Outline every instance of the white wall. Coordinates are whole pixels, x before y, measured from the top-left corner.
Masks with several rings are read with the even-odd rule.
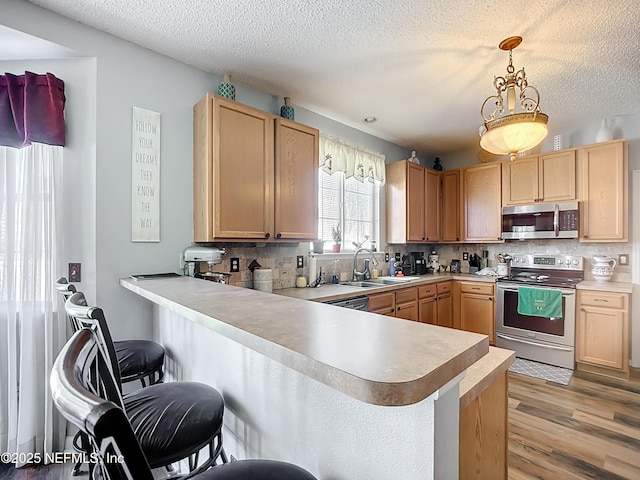
[[[90,243],[95,235],[95,269],[90,267],[91,260],[82,253],[82,259],[89,262],[89,268],[84,265],[82,289],[94,283],[97,290],[96,303],[104,308],[116,338],[151,338],[151,308],[148,303],[128,293],[118,285],[117,279],[130,274],[177,271],[180,252],[192,242],[192,106],[208,91],[215,91],[220,78],[60,16],[22,0],[3,0],[1,24],[66,47],[94,60],[86,60],[87,85],[95,90],[95,110],[88,104],[86,115],[88,124],[70,125],[74,147],[86,153],[86,163],[95,162],[95,209],[93,215],[72,220],[76,229],[81,232],[83,245]],[[131,243],[131,109],[134,105],[162,114],[161,173],[161,230],[159,243]],[[408,151],[303,109],[296,109],[296,120],[322,129],[345,140],[385,154],[389,161],[408,157]],[[279,111],[281,99],[236,85],[238,101],[275,113]],[[94,139],[82,135],[83,127],[97,132]],[[82,203],[83,213],[92,208],[90,197],[86,203]],[[95,80],[91,80],[91,69],[95,70]],[[73,251],[68,258],[78,258]]]

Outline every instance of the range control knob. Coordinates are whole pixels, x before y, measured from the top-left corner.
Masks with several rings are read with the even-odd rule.
[[[573,264],[576,265],[578,265],[579,261],[576,259],[577,260],[573,260]]]

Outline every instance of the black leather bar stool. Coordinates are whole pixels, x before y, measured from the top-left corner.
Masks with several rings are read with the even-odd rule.
[[[87,306],[84,295],[77,291],[65,303],[66,313],[83,329],[79,332],[89,330],[92,334],[87,342],[92,345],[92,357],[88,357],[90,362],[79,364],[79,379],[84,381],[84,387],[105,400],[115,403],[125,414],[151,468],[165,467],[170,469],[173,463],[183,460],[188,460],[191,475],[203,471],[220,460],[226,463],[227,459],[222,444],[222,430],[224,407],[223,398],[217,390],[204,384],[193,382],[176,382],[155,384],[123,395],[113,343],[102,308]],[[199,465],[200,451],[206,448],[209,456]]]
[[[103,478],[107,480],[154,480],[148,461],[127,417],[121,408],[113,402],[105,400],[86,388],[87,378],[91,376],[91,369],[95,368],[99,371],[109,368],[100,348],[96,334],[89,329],[82,329],[74,334],[61,351],[53,366],[50,379],[52,397],[58,409],[65,418],[76,426],[90,438],[95,451],[100,455],[99,468]],[[196,480],[317,480],[312,474],[297,466],[283,462],[268,460],[242,460],[213,466],[209,470],[187,477]]]
[[[164,372],[163,368],[165,352],[164,348],[156,342],[145,340],[125,340],[121,341],[113,341],[117,360],[120,371],[121,383],[140,381],[142,387],[159,383],[163,380]],[[75,285],[69,283],[65,277],[61,277],[56,280],[55,288],[62,296],[65,301],[76,291]],[[69,319],[74,332],[81,328],[71,319]]]

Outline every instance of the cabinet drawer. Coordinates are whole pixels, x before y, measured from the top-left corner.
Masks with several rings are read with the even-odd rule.
[[[385,293],[381,293],[377,294],[369,295],[369,303],[368,308],[370,312],[382,310],[388,310],[395,309],[395,294],[392,292]]]
[[[461,282],[460,287],[462,293],[472,293],[484,295],[494,295],[494,285],[477,282]]]
[[[431,284],[429,285],[425,285],[418,287],[418,295],[420,299],[432,297],[436,296],[437,288],[436,284]]]
[[[452,281],[447,281],[449,282],[445,282],[437,283],[437,294],[439,295],[444,293],[451,292],[452,288]]]
[[[407,289],[397,290],[395,293],[395,299],[396,305],[405,303],[416,302],[418,297],[418,291],[417,287],[405,288]]]
[[[580,298],[580,305],[584,306],[585,305],[608,308],[625,309],[626,307],[627,294],[610,292],[581,291],[579,296]]]

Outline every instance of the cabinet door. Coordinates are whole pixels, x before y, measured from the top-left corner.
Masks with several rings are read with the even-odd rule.
[[[425,204],[424,200],[425,196],[424,167],[407,161],[408,174],[407,177],[407,193],[406,204],[407,212],[407,242],[423,242],[425,239],[425,228],[424,224],[425,218]]]
[[[460,185],[460,170],[452,170],[442,172],[441,177],[442,189],[441,240],[444,242],[454,242],[461,241],[461,220]]]
[[[501,163],[493,163],[464,169],[463,181],[464,201],[464,234],[465,241],[475,241],[494,242],[501,241],[502,222],[501,217]]]
[[[416,301],[406,303],[396,303],[396,317],[414,321],[419,321],[418,302]]]
[[[508,205],[529,204],[540,201],[538,183],[539,169],[538,156],[502,162],[502,171],[503,205]]]
[[[419,299],[419,321],[422,323],[437,324],[437,310],[436,297],[431,297],[427,298]]]
[[[539,191],[542,202],[552,202],[576,200],[577,196],[576,191],[576,154],[575,150],[569,150],[556,153],[543,155],[539,156]]]
[[[369,300],[369,304],[368,306],[369,312],[381,314],[389,316],[395,316],[396,307],[395,302],[395,294],[392,292],[383,292],[385,293],[373,294],[368,296]]]
[[[622,141],[617,141],[578,149],[579,167],[581,241],[589,242],[628,241],[628,232],[628,163],[626,149],[626,143]]]
[[[460,298],[460,328],[463,330],[488,335],[491,344],[495,344],[495,331],[494,308],[493,297],[467,293],[461,293]]]
[[[628,351],[624,347],[628,341],[626,333],[627,325],[626,312],[622,310],[582,306],[579,310],[576,328],[576,361],[601,366],[612,368],[624,371],[628,370],[628,360],[624,361]]]
[[[452,327],[452,310],[453,298],[451,293],[446,293],[439,296],[437,300],[437,325],[441,326]]]
[[[274,231],[273,208],[273,149],[273,116],[265,112],[209,94],[206,98],[206,103],[197,105],[194,114],[194,227],[194,241],[210,241],[216,239],[262,239],[271,237]]]
[[[425,195],[424,199],[425,211],[425,241],[434,242],[440,241],[440,228],[441,206],[440,172],[428,169],[424,169]]]
[[[318,130],[290,121],[278,118],[275,122],[275,238],[310,240],[317,239],[318,215],[317,179],[319,158],[318,147],[319,134]]]

